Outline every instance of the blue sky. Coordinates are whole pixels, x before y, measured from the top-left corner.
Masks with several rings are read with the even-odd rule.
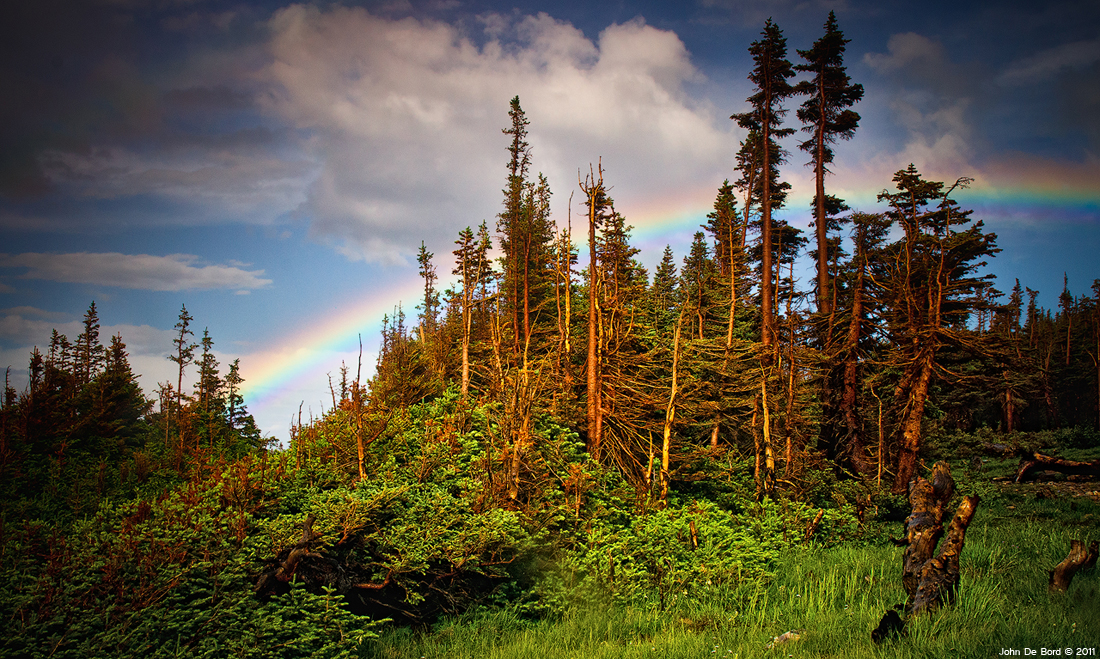
[[[0,357],[21,388],[30,347],[46,344],[52,327],[74,338],[89,302],[96,301],[105,334],[121,332],[146,390],[174,377],[167,356],[177,313],[186,303],[199,333],[208,326],[222,364],[240,357],[250,407],[264,431],[283,438],[300,402],[315,415],[330,404],[325,375],[357,360],[360,333],[369,371],[381,315],[400,302],[414,315],[417,250],[423,239],[446,274],[457,231],[498,214],[505,180],[507,100],[518,94],[529,119],[534,166],[551,180],[554,219],[563,224],[578,171],[601,157],[618,206],[632,224],[645,263],[656,263],[666,242],[682,257],[723,178],[734,178],[733,158],[743,133],[728,119],[750,93],[748,48],[769,16],[784,30],[792,59],[818,37],[830,9],[851,41],[846,58],[850,75],[866,89],[857,136],[839,147],[830,189],[861,210],[876,211],[875,195],[910,161],[936,181],[972,175],[976,184],[956,197],[998,234],[1003,252],[989,265],[1006,291],[1017,276],[1052,307],[1067,272],[1072,292],[1085,295],[1100,269],[1100,9],[1095,2],[744,2],[489,2],[283,3],[187,0],[49,0],[4,2],[0,58]],[[783,171],[794,188],[784,216],[798,227],[809,222],[810,173],[797,152]]]

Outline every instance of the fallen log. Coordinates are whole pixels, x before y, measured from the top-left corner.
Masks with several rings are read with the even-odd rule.
[[[1070,550],[1066,558],[1050,572],[1049,587],[1050,592],[1066,592],[1075,574],[1082,569],[1089,569],[1095,566],[1100,550],[1100,543],[1093,541],[1086,551],[1084,542],[1077,540],[1072,540]]]
[[[277,583],[285,584],[291,580],[297,571],[303,558],[322,558],[310,550],[310,544],[321,535],[313,532],[312,527],[315,520],[314,515],[310,515],[304,520],[302,535],[299,541],[294,545],[283,550],[277,558],[272,569],[264,571],[258,579],[254,592],[261,595],[268,595],[278,588]]]
[[[1034,477],[1038,472],[1051,471],[1072,475],[1082,475],[1096,477],[1100,477],[1100,459],[1088,462],[1066,460],[1045,455],[1036,452],[1027,457],[1022,458],[1015,475],[1015,482],[1020,483]]]

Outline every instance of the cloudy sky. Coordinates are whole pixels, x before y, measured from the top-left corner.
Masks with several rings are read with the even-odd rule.
[[[208,327],[223,365],[240,357],[249,407],[265,432],[283,438],[300,404],[316,415],[330,402],[325,378],[346,360],[354,369],[361,334],[368,371],[382,314],[402,302],[411,316],[418,301],[415,252],[424,240],[442,274],[450,271],[453,242],[461,228],[495,220],[505,183],[508,99],[518,94],[529,119],[534,167],[551,181],[554,219],[564,225],[579,171],[601,158],[618,207],[634,226],[643,261],[653,265],[667,243],[682,257],[724,178],[736,178],[732,165],[742,132],[727,117],[746,108],[750,46],[769,16],[784,30],[792,59],[819,37],[830,9],[851,41],[846,58],[850,75],[866,89],[860,130],[839,149],[830,189],[860,210],[873,211],[893,172],[912,162],[930,179],[950,181],[969,175],[977,182],[956,198],[999,235],[1003,252],[989,265],[1005,291],[1017,276],[1053,307],[1066,272],[1072,293],[1085,294],[1100,270],[1100,6],[1093,0],[921,3],[886,0],[699,0],[691,2],[504,2],[449,0],[283,4],[261,0],[11,0],[0,11],[0,368],[10,365],[12,382],[22,388],[30,348],[47,344],[53,327],[75,339],[84,310],[95,300],[106,336],[121,332],[146,391],[175,378],[166,357],[180,306],[186,304],[199,334]],[[795,188],[783,216],[798,227],[807,224],[812,184],[804,157],[795,152],[783,175]]]

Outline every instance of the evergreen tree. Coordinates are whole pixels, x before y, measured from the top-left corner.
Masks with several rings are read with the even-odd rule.
[[[176,427],[179,435],[178,442],[177,469],[182,469],[182,463],[184,451],[183,415],[183,406],[182,381],[186,367],[194,361],[194,349],[198,346],[187,338],[194,335],[190,328],[190,324],[193,318],[186,310],[186,306],[182,305],[178,321],[175,326],[176,336],[173,340],[175,354],[167,358],[178,365],[178,377],[176,389]]]
[[[958,209],[958,204],[950,196],[956,189],[967,187],[969,179],[960,179],[946,191],[943,183],[924,180],[914,166],[895,174],[896,193],[883,192],[878,198],[891,204],[887,216],[904,230],[904,236],[890,247],[885,259],[892,267],[883,280],[886,307],[885,314],[895,352],[893,363],[904,372],[895,390],[895,401],[901,411],[898,432],[900,441],[898,463],[893,489],[896,493],[904,493],[915,472],[922,440],[922,423],[932,381],[938,372],[937,352],[946,344],[960,342],[966,321],[983,299],[989,276],[976,276],[977,269],[986,263],[980,259],[996,254],[995,234],[985,232],[983,222],[970,220],[971,211]]]
[[[817,299],[819,312],[826,316],[831,312],[831,293],[829,281],[828,236],[828,217],[824,179],[829,164],[833,162],[832,144],[838,139],[852,139],[861,116],[848,108],[863,97],[863,85],[852,84],[843,63],[844,46],[851,40],[845,39],[837,24],[835,13],[831,11],[824,26],[825,34],[808,50],[797,50],[804,63],[794,66],[795,71],[811,73],[814,78],[797,84],[795,92],[809,97],[796,113],[804,126],[803,131],[811,134],[810,138],[800,143],[799,148],[810,154],[815,176],[814,214],[817,240]]]
[[[196,413],[198,434],[197,441],[200,446],[204,439],[208,449],[212,452],[222,445],[224,438],[220,435],[225,423],[224,397],[224,383],[220,376],[219,364],[213,352],[213,342],[207,327],[200,342],[202,352],[198,361],[199,378],[193,389],[197,394],[194,402],[197,407]]]
[[[714,309],[718,303],[715,298],[718,279],[718,273],[703,232],[696,232],[688,254],[682,263],[680,288],[688,320],[688,335],[700,339],[705,339],[705,330],[711,323]]]
[[[714,256],[722,283],[727,290],[728,302],[726,345],[727,349],[732,347],[739,290],[744,267],[744,223],[737,210],[737,200],[733,193],[733,187],[727,178],[719,189],[712,212],[707,215],[708,221],[704,227],[711,235],[715,244]]]
[[[668,333],[671,329],[680,307],[678,277],[675,262],[675,258],[670,246],[666,245],[660,263],[655,271],[650,289],[650,305],[654,312],[653,326],[659,333]]]
[[[427,250],[424,242],[422,241],[417,257],[420,275],[424,281],[424,296],[422,304],[418,307],[421,311],[420,316],[419,337],[422,343],[427,344],[436,331],[439,313],[439,294],[435,287],[438,278],[432,259],[435,255]]]
[[[786,111],[782,106],[783,101],[795,92],[787,79],[796,75],[786,57],[786,40],[778,26],[769,17],[759,39],[748,48],[754,60],[754,67],[749,77],[757,89],[747,100],[752,109],[747,112],[730,116],[742,127],[750,131],[750,136],[757,139],[746,141],[753,146],[749,161],[754,169],[758,168],[759,173],[748,178],[757,181],[761,214],[761,244],[773,245],[772,231],[773,227],[772,212],[781,205],[783,189],[778,183],[778,167],[783,161],[784,153],[777,141],[794,133],[793,129],[780,127]],[[776,332],[773,302],[773,260],[771,251],[766,248],[763,252],[761,288],[762,341],[766,347],[774,345]]]
[[[94,300],[85,315],[83,320],[84,332],[78,336],[74,345],[75,369],[76,386],[79,387],[91,382],[101,369],[104,361],[105,350],[99,339],[100,324]]]
[[[530,146],[526,140],[528,121],[517,96],[511,100],[509,114],[512,126],[502,131],[513,138],[509,145],[508,180],[505,190],[504,211],[499,215],[498,228],[502,253],[504,310],[511,316],[512,345],[513,358],[517,363],[527,358],[534,333],[533,316],[545,300],[550,273],[549,246],[553,238],[553,230],[550,221],[550,189],[545,176],[539,174],[537,183],[527,180],[530,164]]]

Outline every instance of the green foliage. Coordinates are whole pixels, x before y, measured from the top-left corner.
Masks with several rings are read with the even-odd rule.
[[[899,577],[903,549],[884,543],[845,542],[832,547],[793,547],[779,551],[771,569],[774,576],[765,583],[711,593],[701,599],[681,598],[664,611],[654,606],[607,605],[605,601],[574,607],[558,616],[535,621],[518,616],[512,609],[479,610],[420,632],[391,629],[364,645],[365,656],[392,659],[558,656],[562,657],[638,657],[761,656],[878,658],[882,657],[917,658],[951,656],[975,659],[999,655],[1001,648],[1088,647],[1100,634],[1100,584],[1097,570],[1079,572],[1067,594],[1053,597],[1047,592],[1046,571],[1064,557],[1071,539],[1100,535],[1096,502],[1080,502],[1086,519],[1067,529],[1061,514],[1035,519],[1031,511],[987,510],[983,502],[968,534],[962,557],[962,580],[956,605],[910,622],[908,635],[878,646],[869,637],[885,610],[906,599]],[[774,638],[796,629],[799,639],[769,649]]]
[[[260,559],[271,551],[269,539],[279,533],[280,519],[260,515],[262,499],[277,493],[279,482],[257,482],[246,466],[203,481],[194,481],[157,500],[118,504],[105,500],[96,513],[68,529],[55,522],[27,521],[18,526],[6,518],[2,570],[0,574],[0,615],[8,627],[0,641],[0,656],[57,657],[121,656],[222,656],[347,657],[369,635],[374,622],[350,614],[334,592],[311,593],[294,586],[285,596],[262,602],[252,594]]]
[[[621,509],[618,515],[593,518],[580,536],[576,546],[565,550],[555,571],[542,586],[544,599],[567,605],[596,601],[664,608],[683,598],[699,599],[720,591],[767,577],[778,555],[780,518],[767,504],[763,515],[738,517],[707,501],[694,501],[639,515],[631,515]]]

